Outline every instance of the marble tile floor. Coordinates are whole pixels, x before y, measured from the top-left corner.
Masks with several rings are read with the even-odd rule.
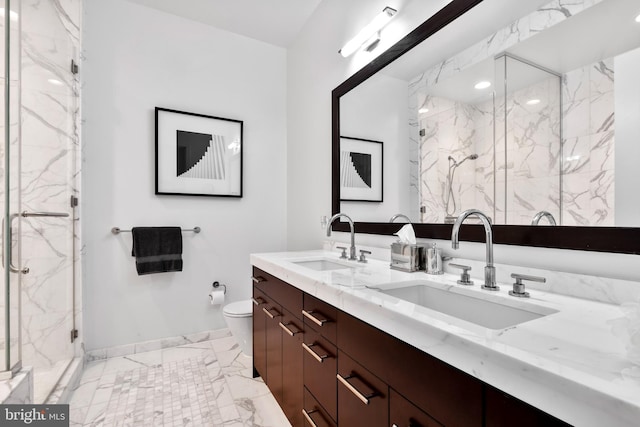
[[[90,362],[86,366],[80,381],[70,400],[70,426],[173,426],[290,427],[289,423],[261,378],[252,379],[252,359],[242,354],[234,338],[228,332],[225,337],[186,345]]]

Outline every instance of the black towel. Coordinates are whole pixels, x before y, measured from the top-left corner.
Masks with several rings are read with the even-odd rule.
[[[183,264],[182,257],[182,236],[180,227],[134,227],[132,230],[133,241],[132,256],[136,257],[136,268],[139,275],[165,272],[182,271]]]

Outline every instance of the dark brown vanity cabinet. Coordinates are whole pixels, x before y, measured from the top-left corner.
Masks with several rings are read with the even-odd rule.
[[[303,352],[302,345],[304,333],[304,324],[302,318],[302,292],[297,289],[259,269],[253,268],[254,287],[253,292],[254,307],[253,314],[253,338],[254,368],[263,379],[291,423],[295,427],[304,425],[302,410],[303,404]]]
[[[253,318],[254,368],[267,384],[293,426],[359,427],[363,426],[422,427],[456,426],[467,427],[489,427],[568,426],[564,422],[500,391],[414,347],[254,267]]]
[[[386,427],[388,422],[389,389],[387,384],[350,357],[340,351],[338,359],[338,425],[346,427],[352,426]]]

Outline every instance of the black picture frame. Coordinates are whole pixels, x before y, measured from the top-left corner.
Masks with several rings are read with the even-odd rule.
[[[243,193],[243,121],[159,107],[155,107],[155,195],[178,195],[241,198]]]
[[[340,136],[340,200],[354,202],[383,202],[383,142],[360,138]]]

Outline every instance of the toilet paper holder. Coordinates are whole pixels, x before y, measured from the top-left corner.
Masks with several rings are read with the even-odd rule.
[[[225,295],[227,291],[227,289],[226,285],[222,284],[221,285],[218,281],[214,281],[212,285],[215,290],[220,287],[224,288],[223,289]]]

